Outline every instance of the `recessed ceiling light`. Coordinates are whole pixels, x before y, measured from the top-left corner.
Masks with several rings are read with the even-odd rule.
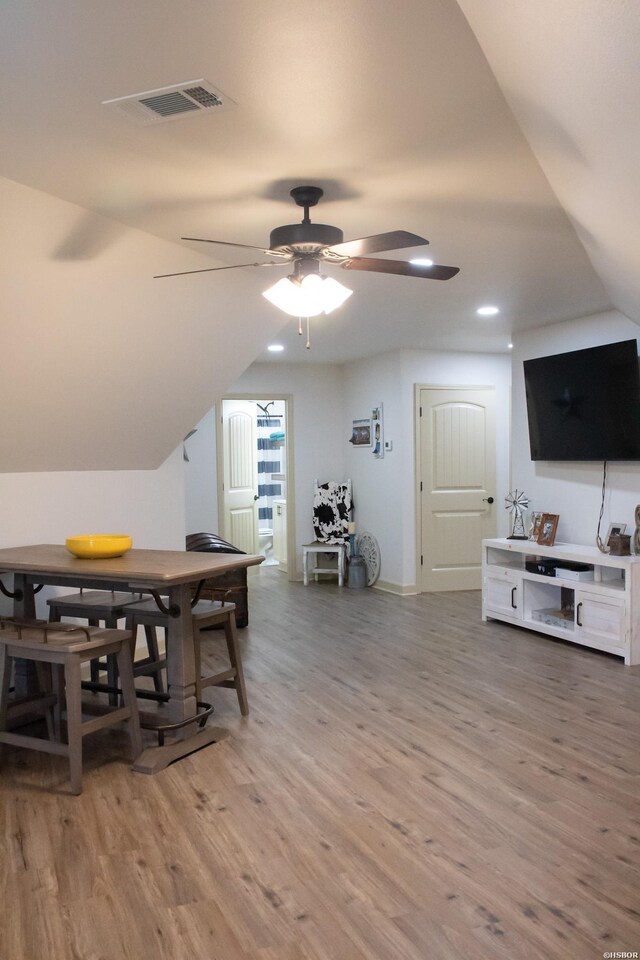
[[[478,308],[476,312],[480,316],[493,316],[499,313],[499,309],[495,306],[489,305]]]
[[[268,346],[268,350],[271,352],[282,352],[284,349],[284,345],[275,343]]]
[[[513,344],[511,341],[508,345],[508,349],[513,349]]]
[[[416,258],[409,261],[412,265],[430,267],[434,265],[434,261],[430,259],[426,258]]]

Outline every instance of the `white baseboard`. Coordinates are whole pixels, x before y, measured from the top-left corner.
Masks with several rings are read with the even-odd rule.
[[[404,585],[386,581],[378,580],[374,585],[374,589],[375,589],[401,596],[408,596],[417,595],[419,592],[417,585]]]
[[[400,596],[412,596],[420,594],[417,585],[404,585],[386,581],[378,580],[373,586],[374,589]],[[319,574],[319,580],[330,579],[337,583],[335,574]],[[303,578],[301,574],[297,574],[295,578],[296,582],[302,582]],[[313,582],[313,577],[309,576],[310,583]],[[344,589],[348,589],[347,583],[345,583]]]

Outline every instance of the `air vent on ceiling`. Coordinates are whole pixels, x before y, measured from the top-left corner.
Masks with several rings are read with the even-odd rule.
[[[103,105],[117,110],[130,118],[145,124],[155,124],[207,112],[216,113],[235,107],[235,103],[203,78],[115,99],[103,101]]]

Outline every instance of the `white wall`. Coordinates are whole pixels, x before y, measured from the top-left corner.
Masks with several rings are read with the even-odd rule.
[[[530,508],[560,515],[556,541],[593,545],[595,541],[600,508],[603,473],[603,463],[571,463],[531,462],[522,363],[526,359],[574,350],[638,337],[638,326],[618,311],[605,313],[533,330],[518,336],[514,343],[513,360],[513,424],[512,469],[513,485],[524,490],[531,500]],[[634,508],[640,501],[640,463],[612,463],[608,464],[607,492],[601,534],[606,534],[610,521],[627,522],[627,532],[634,530]]]
[[[185,444],[189,461],[184,463],[186,512],[185,519],[187,534],[202,532],[219,533],[217,490],[216,443],[216,408],[214,405],[196,426],[196,432]]]
[[[374,407],[381,402],[383,407],[384,439],[393,441],[393,451],[385,454],[384,459],[375,459],[371,448],[363,447],[357,448],[346,442],[345,447],[346,474],[353,479],[356,533],[370,532],[378,540],[381,554],[381,580],[398,584],[406,584],[404,564],[405,542],[405,525],[404,518],[408,505],[404,492],[405,485],[403,473],[408,459],[413,455],[413,439],[411,435],[412,411],[408,426],[404,421],[406,414],[403,401],[404,387],[401,353],[397,352],[357,362],[344,368],[345,379],[343,425],[342,430],[343,440],[349,440],[353,419],[370,418]]]
[[[182,451],[181,446],[156,470],[138,471],[66,472],[19,474],[0,474],[0,548],[41,543],[63,543],[68,536],[91,533],[122,533],[132,535],[135,548],[183,550],[185,533],[185,496]],[[41,615],[46,616],[46,599],[52,591],[47,589],[38,595],[38,608]],[[8,602],[3,599],[2,610],[10,613]]]
[[[504,534],[507,528],[502,505],[509,486],[510,357],[505,355],[441,353],[415,350],[383,355],[345,367],[344,410],[344,431],[348,437],[352,419],[369,416],[376,403],[383,402],[385,440],[393,440],[393,451],[385,453],[383,461],[374,459],[370,450],[349,448],[346,453],[347,474],[354,479],[357,529],[370,531],[379,542],[381,554],[381,580],[406,592],[416,589],[416,547],[414,393],[415,384],[436,385],[487,385],[496,387],[497,437],[497,484],[495,495],[499,533]]]

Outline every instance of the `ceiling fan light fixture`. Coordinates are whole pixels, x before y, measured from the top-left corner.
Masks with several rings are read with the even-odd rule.
[[[300,288],[304,295],[312,300],[322,302],[322,287],[323,281],[318,271],[317,273],[311,273],[305,276],[301,280],[293,281],[298,283]]]
[[[326,277],[322,279],[322,286],[323,310],[325,314],[329,314],[339,307],[352,295],[353,291],[340,283],[332,277]]]
[[[322,277],[316,273],[311,273],[299,280],[296,276],[283,278],[263,293],[265,298],[288,315],[296,317],[314,317],[323,313],[329,314],[343,304],[353,291],[329,277]]]
[[[322,305],[310,295],[308,291],[303,290],[301,283],[293,282],[290,277],[285,277],[261,294],[278,308],[290,316],[299,317],[303,316],[307,317],[316,316],[322,313]]]

